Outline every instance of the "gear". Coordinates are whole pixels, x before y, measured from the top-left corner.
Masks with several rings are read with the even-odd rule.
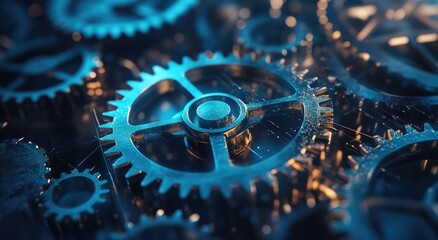
[[[107,36],[114,38],[118,38],[123,34],[129,37],[133,37],[136,32],[146,33],[152,28],[159,28],[166,23],[175,23],[176,19],[197,4],[197,0],[158,1],[134,0],[110,0],[95,2],[91,2],[84,0],[79,1],[65,0],[52,0],[49,4],[48,12],[53,22],[57,25],[72,32],[78,32],[82,34],[86,37],[92,37],[103,38]]]
[[[362,62],[350,61],[350,64],[346,65],[332,50],[328,50],[326,56],[323,60],[323,64],[328,66],[327,72],[329,75],[329,79],[337,85],[340,81],[344,87],[345,85],[346,94],[358,96],[361,99],[368,99],[375,102],[386,103],[389,105],[414,106],[432,106],[438,104],[438,95],[420,95],[414,94],[413,96],[405,95],[407,94],[413,93],[405,89],[407,88],[393,87],[399,91],[403,91],[396,94],[388,93],[388,92],[380,90],[379,87],[373,86],[367,83],[371,79],[376,82],[384,83],[388,79],[387,75],[383,74],[380,67],[370,66]],[[351,64],[351,62],[354,62],[358,64]],[[368,69],[368,71],[364,71],[363,69]]]
[[[76,168],[69,174],[63,173],[59,179],[52,180],[49,187],[43,194],[45,210],[44,215],[47,218],[54,214],[55,221],[59,222],[67,218],[69,218],[74,221],[78,221],[83,213],[94,214],[96,205],[105,202],[105,198],[102,197],[110,191],[103,186],[108,182],[105,180],[98,180],[99,173],[91,174],[89,168],[80,173]]]
[[[208,236],[210,235],[208,228],[203,228],[201,229],[197,227],[195,222],[182,219],[182,212],[178,209],[172,216],[168,217],[164,215],[159,215],[153,219],[146,216],[142,215],[138,224],[129,228],[125,233],[117,232],[111,232],[105,231],[98,234],[97,239],[157,239],[170,240],[174,239],[193,240],[201,240],[212,239]]]
[[[438,37],[437,33],[438,19],[436,13],[426,14],[428,8],[433,9],[437,7],[436,1],[409,0],[397,1],[372,1],[356,0],[352,1],[338,0],[320,0],[318,13],[320,22],[324,25],[330,38],[335,41],[337,49],[344,55],[347,68],[351,68],[351,62],[366,62],[373,65],[389,74],[389,78],[374,80],[374,76],[364,80],[363,89],[352,89],[353,92],[357,90],[367,91],[366,85],[376,85],[389,95],[400,95],[401,90],[406,94],[412,94],[428,96],[435,95],[438,90],[438,59],[436,53],[438,49]],[[374,91],[365,96],[373,99],[378,91]]]
[[[63,92],[69,92],[72,86],[77,85],[82,85],[85,77],[89,76],[93,69],[98,66],[98,54],[89,50],[83,46],[77,45],[71,48],[66,48],[64,44],[61,44],[57,38],[53,37],[42,37],[9,49],[0,60],[0,72],[2,76],[2,82],[0,86],[0,98],[4,103],[13,99],[20,104],[26,99],[36,101],[45,96],[50,98],[54,98],[56,93]]]
[[[43,149],[31,142],[26,142],[24,139],[14,140],[7,140],[0,144],[0,181],[2,186],[0,188],[0,218],[13,211],[23,209],[27,206],[28,202],[36,199],[39,195],[42,189],[41,188],[48,183],[48,179],[46,177],[48,170],[45,165],[48,161],[48,159]]]
[[[413,238],[428,239],[436,239],[438,235],[437,229],[438,221],[436,207],[438,196],[437,186],[438,152],[438,133],[426,124],[424,131],[418,132],[411,127],[407,126],[407,134],[401,135],[393,131],[389,135],[391,140],[385,140],[379,139],[379,145],[375,148],[368,149],[368,153],[363,157],[357,158],[358,169],[346,171],[350,181],[341,191],[349,203],[334,210],[335,215],[341,216],[343,221],[335,223],[335,229],[341,232],[347,232],[351,239],[409,239]]]
[[[179,186],[179,193],[182,198],[187,197],[193,188],[198,190],[202,198],[207,199],[211,190],[217,187],[226,196],[230,196],[234,185],[240,185],[249,191],[251,182],[258,178],[271,184],[270,171],[277,169],[286,169],[286,163],[290,158],[299,154],[301,145],[311,140],[312,136],[326,131],[331,125],[330,101],[325,94],[325,88],[317,90],[310,88],[306,79],[300,79],[289,68],[252,59],[249,55],[239,59],[232,55],[225,57],[218,52],[209,57],[202,53],[196,61],[184,57],[182,64],[169,63],[169,69],[155,67],[153,75],[143,74],[141,82],[129,81],[132,90],[119,92],[124,98],[109,104],[116,106],[117,110],[104,113],[106,117],[113,117],[113,121],[101,126],[102,130],[111,129],[112,133],[101,138],[104,142],[115,142],[115,145],[104,153],[122,153],[113,165],[117,170],[129,169],[125,176],[129,180],[142,175],[141,186],[147,186],[157,180],[161,180],[159,192],[163,194],[174,186]]]
[[[306,33],[302,23],[298,23],[296,19],[292,16],[274,19],[268,16],[261,15],[249,18],[246,22],[246,26],[241,30],[239,40],[244,47],[252,51],[261,52],[272,55],[280,55],[283,57],[289,57],[285,55],[298,51],[297,50],[305,40]]]
[[[29,27],[31,20],[28,15],[25,8],[16,2],[11,0],[5,0],[0,3],[0,13],[2,17],[2,21],[0,24],[0,39],[2,40],[0,43],[0,57],[4,50],[8,48],[12,45],[22,41],[26,38],[30,31]]]
[[[329,233],[327,225],[325,221],[325,217],[327,214],[328,209],[327,204],[322,204],[311,208],[307,207],[303,207],[295,210],[282,216],[277,216],[273,218],[272,222],[272,228],[262,227],[262,232],[264,228],[270,230],[269,234],[266,233],[267,239],[278,240],[301,239],[328,239]],[[301,226],[312,226],[313,231],[309,232],[308,228],[304,228]]]

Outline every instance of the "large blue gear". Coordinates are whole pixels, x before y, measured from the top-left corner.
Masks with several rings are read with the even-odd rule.
[[[347,199],[347,204],[341,205],[333,210],[334,214],[339,216],[343,216],[342,220],[334,224],[335,232],[347,234],[349,239],[381,239],[381,236],[372,228],[377,224],[370,222],[366,201],[368,194],[378,172],[384,167],[389,165],[394,161],[402,161],[409,158],[413,153],[424,153],[425,160],[429,157],[434,157],[429,154],[437,152],[438,140],[438,131],[435,131],[430,125],[426,124],[424,131],[419,132],[407,125],[407,134],[403,135],[396,132],[391,133],[391,140],[378,139],[379,145],[375,148],[367,147],[368,152],[365,156],[356,158],[355,159],[358,164],[358,170],[348,170],[345,172],[349,178],[349,183],[342,187],[338,188],[340,195]],[[431,220],[438,224],[438,215],[433,206],[436,206],[438,187],[437,181],[424,192],[423,199],[420,203],[423,207],[425,212],[423,218],[430,214]],[[404,197],[394,198],[392,205],[383,205],[390,208],[397,206],[398,199],[402,202],[403,198],[410,199],[411,208],[415,209],[419,207],[415,205],[415,200],[409,198],[409,194],[414,194],[406,189]],[[405,180],[394,175],[396,183],[407,184],[413,184],[413,182]],[[405,238],[409,239],[409,236],[397,236],[393,231],[393,236],[398,239]],[[427,150],[419,147],[422,143],[427,143]],[[432,239],[436,239],[436,237],[428,236]],[[433,195],[428,193],[433,191]],[[423,234],[426,232],[419,231]],[[401,232],[399,228],[397,231]]]
[[[14,100],[19,103],[23,102],[26,98],[32,101],[36,101],[43,97],[54,98],[57,93],[69,93],[71,86],[81,86],[85,77],[87,77],[98,65],[97,58],[99,54],[90,50],[84,46],[78,45],[71,48],[61,47],[59,39],[53,36],[49,36],[35,39],[9,49],[0,60],[0,72],[3,74],[0,86],[0,98],[2,102],[6,102],[10,100]],[[58,68],[63,67],[71,61],[80,61],[78,65],[74,64],[69,64],[76,67],[73,72],[68,72],[63,69]],[[27,56],[26,61],[19,60],[25,55]],[[53,50],[60,51],[53,55]],[[36,86],[35,81],[41,83]],[[35,86],[29,89],[28,85]],[[47,52],[47,54],[41,54],[41,52]],[[36,56],[31,55],[36,52]]]
[[[55,221],[61,221],[68,218],[74,221],[78,221],[82,214],[94,214],[97,205],[106,201],[104,197],[110,190],[103,186],[108,182],[105,180],[101,180],[98,178],[100,174],[97,172],[93,174],[87,169],[80,173],[76,168],[70,174],[62,173],[60,179],[53,179],[48,189],[44,192],[43,197],[44,201],[43,205],[45,209],[44,216],[47,217],[54,215]]]
[[[119,38],[122,34],[130,37],[134,36],[136,32],[147,33],[152,28],[159,28],[166,23],[175,23],[176,19],[197,4],[197,0],[178,0],[170,3],[167,1],[149,1],[141,0],[137,1],[133,0],[121,0],[92,1],[52,0],[48,5],[49,16],[55,24],[71,32],[78,32],[87,38],[92,37],[103,38],[107,36],[114,38]],[[163,6],[159,5],[164,2]]]
[[[139,223],[130,227],[124,232],[111,232],[105,231],[98,234],[96,239],[114,239],[112,240],[120,239],[163,239],[165,240],[170,239],[203,240],[211,239],[209,236],[209,230],[205,228],[200,228],[196,226],[196,222],[192,222],[188,220],[183,220],[181,210],[177,210],[172,216],[159,215],[152,219],[144,215],[141,216]],[[165,227],[166,231],[162,231]]]
[[[200,54],[196,61],[185,57],[180,65],[170,61],[168,70],[158,67],[154,68],[154,74],[142,74],[142,81],[132,81],[128,82],[132,89],[118,92],[124,97],[120,100],[110,102],[110,104],[116,106],[117,110],[104,113],[104,115],[113,118],[112,122],[101,125],[101,129],[111,129],[111,133],[101,138],[102,141],[116,142],[114,146],[104,153],[122,153],[113,165],[116,169],[131,166],[125,176],[127,180],[145,173],[141,185],[146,187],[157,180],[161,180],[159,193],[165,193],[175,185],[179,186],[179,193],[182,198],[187,197],[193,188],[197,188],[202,198],[208,198],[211,190],[217,187],[226,196],[230,196],[234,185],[239,185],[250,191],[251,182],[257,179],[261,179],[272,185],[271,170],[286,170],[286,162],[291,158],[299,154],[303,144],[311,140],[312,136],[325,131],[331,120],[330,109],[327,104],[328,97],[316,89],[309,87],[310,79],[302,79],[293,74],[290,68],[281,66],[277,64],[269,64],[262,60],[254,60],[249,56],[238,58],[232,55],[226,57],[218,52],[209,57],[205,54]],[[238,151],[237,143],[225,147],[224,134],[228,127],[241,127],[240,122],[261,121],[264,117],[264,111],[281,110],[282,102],[296,101],[303,105],[304,109],[301,126],[296,131],[295,137],[282,149],[274,153],[268,158],[251,165],[238,166],[224,163],[229,162],[229,151]],[[242,68],[246,71],[262,70],[263,74],[279,76],[286,83],[294,88],[295,92],[289,96],[270,100],[245,104],[238,98],[222,93],[203,94],[185,75],[190,71],[195,72],[200,69],[209,69],[228,65],[232,69],[238,69]],[[176,170],[158,163],[147,157],[136,148],[136,144],[131,139],[131,135],[139,131],[145,139],[161,136],[168,136],[177,135],[190,136],[195,132],[201,138],[208,136],[205,144],[212,147],[212,153],[215,165],[214,170],[206,172]],[[177,83],[195,98],[186,105],[182,114],[176,114],[173,118],[143,125],[130,125],[130,113],[134,111],[133,105],[143,100],[139,98],[155,92],[152,87],[160,83],[166,86],[169,79]],[[211,125],[207,126],[210,130],[194,126],[195,121],[190,122],[191,114],[191,107],[206,98],[226,99],[232,102],[232,106],[248,111],[248,116],[252,115],[256,117],[237,117],[231,125],[219,129]],[[244,128],[236,133],[238,137],[247,134]],[[272,106],[271,110],[267,108],[256,113],[262,105]],[[195,150],[202,145],[202,141],[195,143]],[[189,138],[188,151],[193,152]],[[243,141],[248,141],[250,134],[245,136]],[[288,112],[289,107],[283,111]]]
[[[354,93],[358,92],[363,97],[379,101],[384,100],[394,103],[404,103],[415,102],[429,104],[436,104],[438,100],[436,93],[438,89],[438,60],[436,52],[438,41],[436,37],[437,15],[426,15],[421,12],[428,8],[432,9],[437,6],[437,1],[369,1],[357,0],[353,1],[339,0],[320,0],[318,6],[321,6],[318,11],[321,23],[323,23],[328,35],[340,46],[336,48],[347,51],[356,56],[356,61],[367,61],[377,65],[393,77],[398,77],[397,81],[401,81],[407,86],[414,86],[436,96],[420,98],[421,97],[409,97],[401,98],[372,89],[364,84],[358,86],[350,79],[342,80]],[[391,44],[396,46],[397,42],[403,42],[405,54],[397,55]],[[402,10],[407,15],[399,19],[394,15],[390,20],[390,11]],[[409,48],[418,53],[417,55],[407,54]],[[424,68],[415,64],[423,64],[428,66]],[[358,54],[367,57],[359,59]],[[408,56],[415,59],[405,59]],[[427,47],[431,44],[435,47]]]

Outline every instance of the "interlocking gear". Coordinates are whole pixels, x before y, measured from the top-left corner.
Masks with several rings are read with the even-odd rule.
[[[107,231],[99,233],[97,239],[149,239],[153,240],[168,239],[198,240],[212,239],[209,236],[209,229],[205,228],[200,228],[196,226],[196,222],[192,222],[188,220],[184,220],[182,217],[182,213],[179,209],[171,216],[160,215],[152,219],[144,215],[142,215],[138,224],[129,228],[126,232],[109,232]]]
[[[104,197],[110,190],[103,186],[108,182],[105,180],[99,180],[99,172],[92,174],[88,168],[82,172],[80,172],[75,168],[70,174],[62,173],[60,179],[52,179],[49,187],[43,194],[44,201],[43,205],[45,209],[44,216],[47,218],[53,215],[55,220],[59,222],[67,218],[74,221],[78,221],[83,214],[94,214],[97,205],[106,201]]]
[[[90,75],[94,68],[98,66],[98,53],[89,50],[85,47],[80,45],[76,45],[70,48],[64,44],[61,44],[59,39],[52,37],[39,38],[9,49],[0,60],[0,73],[2,76],[2,81],[0,84],[0,98],[3,103],[14,99],[18,103],[22,102],[26,99],[36,101],[43,97],[55,98],[56,93],[68,93],[72,86],[78,85],[81,86],[84,78]]]
[[[48,5],[48,11],[53,23],[71,32],[78,32],[82,34],[86,37],[92,37],[103,38],[107,36],[114,38],[118,38],[123,34],[129,37],[133,37],[136,32],[147,33],[152,28],[159,28],[166,23],[174,23],[178,18],[192,7],[197,4],[197,0],[158,1],[136,0],[113,0],[95,1],[91,2],[86,0],[52,0]]]
[[[281,55],[285,57],[289,53],[296,52],[297,50],[305,40],[306,32],[303,24],[298,22],[293,16],[278,18],[274,19],[268,16],[261,15],[259,16],[251,17],[246,21],[246,25],[240,32],[240,36],[239,38],[243,45],[245,47],[253,51],[262,52],[266,54]]]
[[[433,10],[438,8],[436,1],[411,0],[395,1],[374,1],[356,0],[352,1],[340,0],[320,0],[318,13],[320,20],[331,39],[335,41],[337,48],[346,59],[345,68],[352,68],[353,62],[369,62],[368,66],[362,65],[358,67],[368,69],[377,68],[376,72],[384,72],[390,76],[376,80],[372,77],[368,77],[360,87],[356,87],[350,91],[360,90],[366,98],[375,99],[376,94],[380,98],[385,98],[379,90],[368,90],[371,84],[380,86],[382,91],[387,92],[387,99],[390,95],[409,94],[416,100],[415,96],[427,96],[436,95],[438,88],[438,58],[436,53],[438,49],[438,15]],[[352,81],[344,80],[347,84]],[[435,103],[436,98],[432,98]],[[425,102],[430,101],[426,98]]]
[[[285,169],[287,161],[300,153],[301,146],[331,127],[331,119],[330,102],[324,89],[312,89],[308,84],[313,80],[300,78],[298,74],[294,74],[289,67],[284,67],[278,64],[269,64],[261,60],[253,60],[249,55],[239,59],[232,55],[225,57],[218,52],[209,57],[203,53],[195,60],[184,58],[182,64],[170,63],[168,70],[158,67],[154,68],[154,74],[142,74],[142,81],[130,81],[131,90],[119,91],[123,98],[109,103],[117,107],[115,111],[105,112],[104,116],[113,117],[113,121],[101,126],[102,130],[111,129],[111,133],[101,138],[105,142],[115,142],[115,145],[104,153],[120,153],[119,157],[113,165],[117,170],[129,169],[125,176],[128,180],[142,175],[141,185],[146,186],[158,180],[162,181],[158,192],[164,193],[174,186],[178,186],[180,196],[185,199],[194,188],[198,190],[202,198],[208,198],[211,190],[217,187],[226,196],[230,196],[234,186],[240,185],[249,191],[252,180],[260,179],[272,185],[271,171]]]
[[[437,170],[438,166],[438,133],[429,125],[425,125],[424,131],[418,132],[407,125],[408,134],[403,135],[393,132],[389,134],[391,140],[385,140],[379,139],[379,147],[368,149],[368,153],[363,157],[355,159],[358,164],[358,169],[346,171],[347,176],[349,176],[349,182],[341,191],[349,203],[334,210],[335,215],[343,216],[342,221],[335,224],[336,229],[341,232],[347,232],[351,239],[408,239],[414,236],[423,239],[436,239],[438,235],[436,228],[438,222],[436,206],[437,206],[438,194]]]
[[[36,199],[39,195],[43,186],[48,184],[48,179],[45,177],[49,170],[46,166],[48,159],[43,149],[31,142],[27,142],[23,139],[15,139],[11,140],[7,140],[0,144],[0,181],[1,185],[0,190],[0,218],[13,211],[23,209],[28,206],[28,202]]]

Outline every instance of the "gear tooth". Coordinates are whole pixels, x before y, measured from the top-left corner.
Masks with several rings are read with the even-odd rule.
[[[101,137],[100,136],[100,141],[114,141],[114,137],[112,135],[114,134],[108,134],[108,135]],[[109,150],[108,148],[105,152]],[[112,148],[115,146],[111,147]]]
[[[111,191],[108,189],[102,189],[101,192],[102,195],[109,193]]]
[[[211,187],[207,185],[208,186],[202,185],[204,186],[199,186],[199,191],[201,199],[208,199],[210,195],[211,189]]]
[[[127,166],[125,165],[129,164],[129,160],[123,156],[122,156],[118,159],[112,164],[113,168],[120,168],[118,167]]]
[[[231,198],[232,193],[232,189],[233,190],[231,186],[226,186],[228,187],[222,187],[221,186],[220,191],[224,197],[228,199]]]
[[[162,194],[164,194],[168,192],[174,185],[171,181],[164,179],[162,179],[159,189],[159,193]]]
[[[117,90],[117,94],[118,94],[124,97],[128,96],[131,92],[130,90]],[[121,101],[119,100],[114,100],[114,102]]]
[[[113,106],[116,107],[120,107],[120,101],[118,100],[112,100],[108,101],[108,104]]]
[[[192,190],[193,189],[189,186],[185,185],[181,185],[179,190],[180,192],[180,197],[184,199],[188,197]]]
[[[102,124],[98,127],[101,129],[103,128],[104,129],[113,129],[114,127],[114,123],[112,122],[109,122]]]
[[[126,82],[128,86],[129,86],[133,89],[138,87],[141,83],[142,82],[132,80],[130,81],[128,81]],[[140,76],[143,78],[143,75]]]
[[[172,218],[176,220],[181,219],[183,215],[182,211],[179,209],[177,210],[173,213]]]
[[[102,113],[103,116],[112,118],[116,116],[117,112],[115,111],[110,111]]]
[[[224,57],[223,53],[218,51],[219,52],[215,52],[214,55],[213,59],[214,58],[215,59],[219,59],[224,58]]]
[[[412,125],[406,125],[405,128],[407,133],[410,134],[414,134],[419,132],[415,130]]]
[[[142,188],[143,187],[145,187],[149,186],[149,185],[157,180],[157,178],[150,173],[148,173],[143,179],[141,183]]]
[[[65,215],[58,214],[56,215],[55,216],[55,221],[60,222],[63,220],[64,216]]]
[[[79,172],[77,168],[73,169],[74,170],[70,173],[73,174],[78,174]],[[68,175],[66,172],[65,175]]]
[[[173,61],[169,61],[167,64],[169,69],[171,69],[177,66],[179,66],[179,64],[178,63]]]
[[[126,180],[127,179],[130,179],[141,174],[141,171],[134,166],[132,166],[125,175]]]
[[[425,123],[424,126],[424,130],[427,131],[434,131],[433,127],[428,123]]]
[[[182,63],[185,64],[186,64],[192,61],[192,59],[190,57],[186,56],[185,55],[182,59]]]
[[[156,65],[152,67],[153,72],[156,74],[163,72],[165,70],[160,66]]]

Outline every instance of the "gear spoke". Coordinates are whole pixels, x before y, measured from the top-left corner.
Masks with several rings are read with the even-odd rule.
[[[180,83],[183,88],[191,94],[193,98],[201,97],[203,94],[191,81],[184,77],[182,77],[178,82]]]
[[[210,135],[210,142],[213,155],[213,157],[215,164],[215,169],[218,170],[226,168],[230,166],[231,166],[230,162],[228,149],[226,139],[224,135],[222,134],[212,134],[214,135]]]
[[[299,103],[301,101],[295,96],[297,95],[291,95],[293,96],[289,96],[280,98],[272,99],[267,101],[250,103],[248,106],[248,110],[250,117],[251,121],[249,122],[253,123],[256,123],[260,121],[264,116],[282,109],[295,109],[295,103]]]
[[[57,79],[60,80],[64,81],[68,81],[71,77],[72,79],[72,75],[63,71],[56,71],[53,76]]]
[[[140,135],[145,139],[152,139],[161,137],[167,135],[182,135],[182,126],[181,119],[179,118],[173,118],[175,119],[164,120],[140,125],[136,125],[132,126],[131,124],[131,132],[135,135]]]

